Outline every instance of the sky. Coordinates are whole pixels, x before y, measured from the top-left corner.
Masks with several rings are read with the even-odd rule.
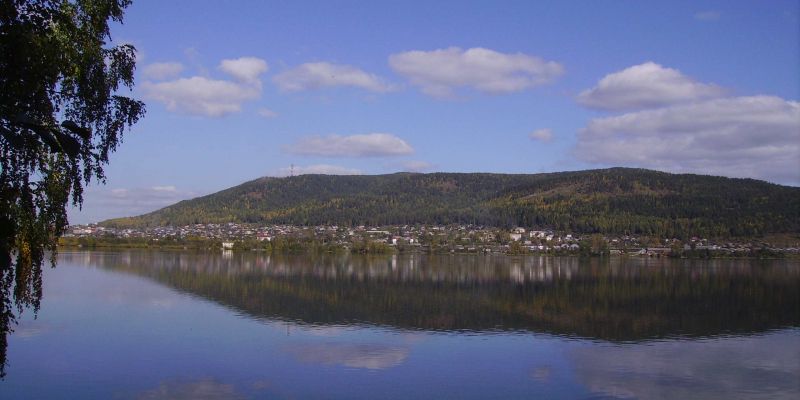
[[[94,182],[85,191],[83,207],[70,209],[70,223],[85,223],[149,212],[181,200],[215,192],[259,177],[311,173],[340,174],[381,174],[399,172],[464,172],[541,173],[620,166],[755,179],[800,186],[800,2],[795,1],[443,1],[268,1],[136,0],[126,11],[124,23],[111,25],[113,44],[133,44],[137,50],[136,85],[130,95],[147,103],[147,115],[128,132],[106,169],[106,184]]]

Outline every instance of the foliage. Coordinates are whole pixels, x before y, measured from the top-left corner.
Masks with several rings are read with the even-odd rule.
[[[206,196],[182,202],[142,216],[105,221],[105,226],[132,227],[234,222],[281,223],[303,225],[335,224],[339,225],[470,224],[503,227],[523,226],[579,233],[627,234],[688,239],[693,236],[720,237],[759,236],[772,233],[800,232],[800,189],[749,179],[736,179],[688,174],[678,175],[639,169],[614,168],[610,169],[527,175],[484,174],[474,173],[396,174],[372,176],[341,176],[307,175],[284,178],[262,178]]]
[[[394,248],[386,243],[378,242],[370,240],[366,240],[355,242],[350,250],[352,253],[369,254],[385,254],[394,252]]]
[[[579,254],[582,256],[604,256],[609,255],[610,251],[607,241],[599,234],[593,234],[588,237],[583,239],[579,244]]]
[[[523,247],[521,243],[518,241],[512,241],[509,246],[509,248],[507,252],[507,254],[512,255],[520,255],[525,254],[528,252],[525,247]]]
[[[135,49],[132,45],[106,46],[110,38],[109,21],[121,22],[130,0],[1,0],[0,5],[0,198],[0,276],[2,295],[0,330],[7,332],[15,319],[15,307],[19,313],[26,307],[38,308],[42,292],[41,269],[46,252],[50,250],[53,263],[57,239],[67,226],[66,206],[70,203],[80,206],[84,187],[93,177],[103,181],[103,166],[121,141],[124,130],[144,115],[144,103],[118,94],[122,86],[132,89],[135,64]],[[5,337],[4,333],[0,349],[4,365]]]

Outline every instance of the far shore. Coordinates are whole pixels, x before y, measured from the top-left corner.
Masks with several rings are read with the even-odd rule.
[[[644,248],[636,249],[610,249],[604,252],[593,252],[579,249],[573,250],[533,251],[512,249],[508,246],[486,246],[473,250],[440,247],[432,249],[428,246],[398,247],[388,245],[355,247],[335,245],[324,245],[314,244],[276,249],[264,246],[258,247],[247,247],[236,241],[234,246],[223,247],[221,242],[207,241],[184,243],[169,243],[147,242],[125,243],[115,240],[103,240],[95,241],[90,244],[83,244],[62,240],[58,245],[59,250],[146,250],[212,252],[231,253],[259,253],[289,255],[318,254],[404,255],[413,254],[495,256],[517,257],[522,256],[587,257],[606,258],[611,257],[693,259],[785,259],[800,260],[800,254],[769,249],[759,249],[741,252],[734,252],[704,249],[700,250],[675,252],[674,249],[657,248],[653,249]]]

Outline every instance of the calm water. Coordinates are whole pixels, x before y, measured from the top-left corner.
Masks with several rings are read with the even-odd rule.
[[[507,258],[494,256],[274,257],[258,254],[140,252],[60,254],[58,268],[45,272],[45,296],[37,320],[27,313],[9,339],[7,377],[0,384],[0,398],[196,399],[299,398],[676,398],[733,398],[800,399],[800,263],[720,260],[698,262],[646,259]]]

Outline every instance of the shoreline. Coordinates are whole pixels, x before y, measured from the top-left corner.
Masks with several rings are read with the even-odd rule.
[[[516,257],[537,256],[590,258],[621,258],[692,259],[696,260],[709,259],[788,260],[800,260],[800,255],[786,252],[771,251],[767,254],[735,254],[719,251],[712,251],[687,255],[677,255],[666,253],[659,253],[641,254],[641,249],[627,252],[599,254],[586,254],[575,251],[534,251],[514,253],[501,251],[459,251],[444,249],[432,251],[417,248],[409,250],[399,250],[393,247],[380,251],[355,251],[351,248],[343,247],[334,247],[326,248],[310,247],[288,251],[269,250],[262,248],[244,248],[224,249],[220,247],[198,247],[174,245],[150,245],[146,244],[136,245],[104,243],[90,246],[59,244],[58,250],[74,251],[113,250],[154,250],[161,251],[223,253],[221,254],[262,253],[272,255],[348,254],[373,256],[392,255],[459,255]]]

